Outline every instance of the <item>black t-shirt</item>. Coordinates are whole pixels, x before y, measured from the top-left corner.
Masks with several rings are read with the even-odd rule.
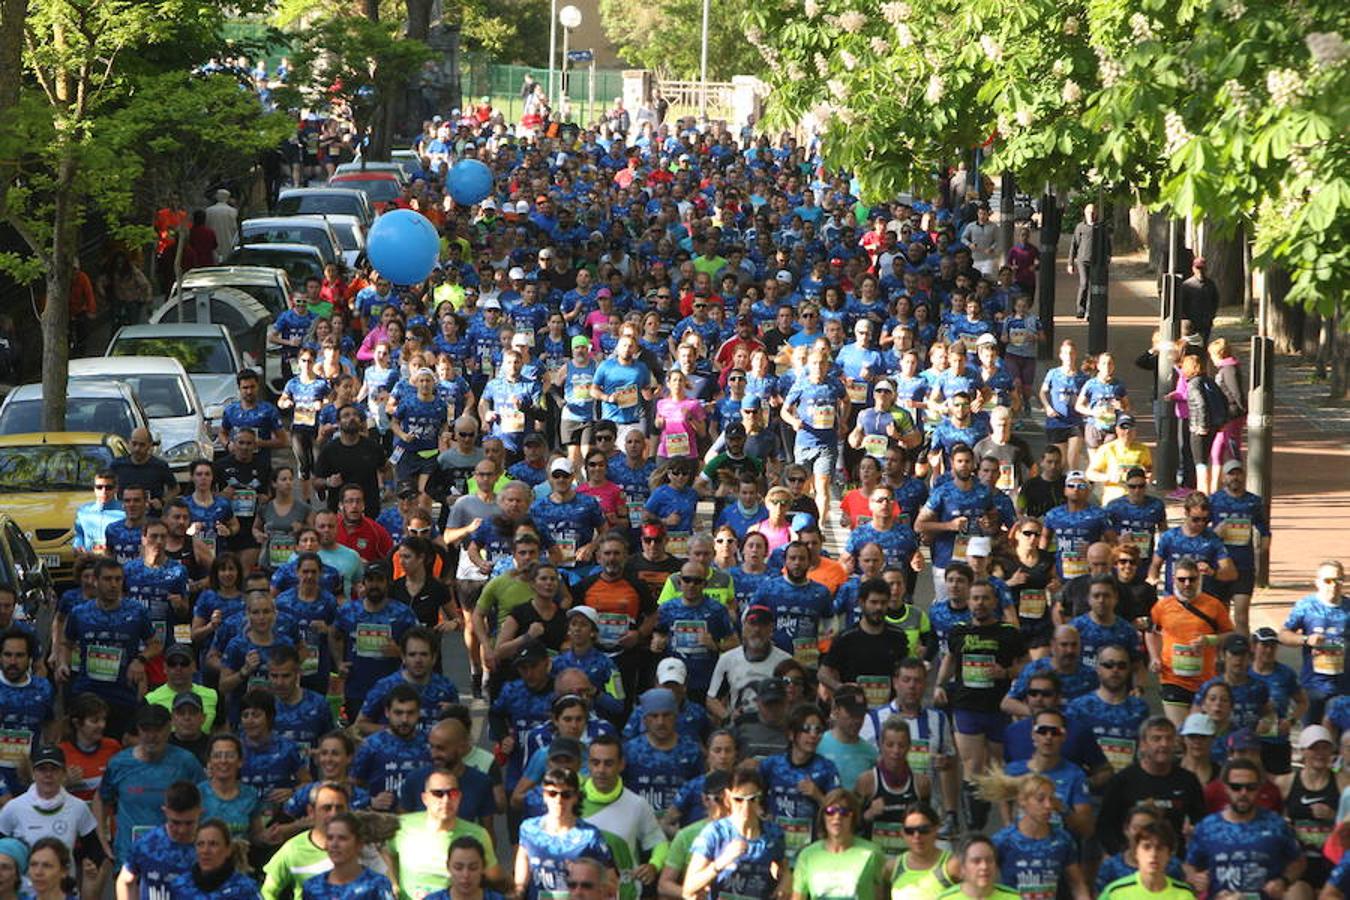
[[[166,488],[173,488],[178,483],[169,464],[163,459],[152,456],[144,463],[134,463],[130,457],[123,457],[116,459],[110,464],[110,468],[116,475],[119,490],[128,486],[144,486],[153,498],[163,498]]]
[[[1186,821],[1197,824],[1206,814],[1202,787],[1194,774],[1176,764],[1167,776],[1150,775],[1136,762],[1115,774],[1105,786],[1096,832],[1103,847],[1108,853],[1120,852],[1125,846],[1123,828],[1130,809],[1137,803],[1150,802],[1164,812],[1179,838]]]
[[[848,629],[834,639],[822,662],[839,673],[840,682],[855,683],[860,676],[875,676],[883,678],[888,690],[895,663],[905,658],[908,652],[907,637],[903,631],[887,624],[880,634],[870,634],[858,626]]]
[[[628,576],[644,584],[653,597],[660,595],[669,576],[678,571],[682,565],[682,561],[674,556],[668,555],[666,559],[658,562],[648,560],[640,554],[630,559],[627,572]]]
[[[543,625],[544,631],[539,641],[551,651],[561,652],[567,637],[567,614],[561,609],[557,609],[551,619],[542,619],[532,602],[523,604],[515,608],[509,613],[508,618],[515,621],[516,625],[515,633],[518,637],[525,634],[533,623],[538,622]]]
[[[379,473],[386,461],[386,455],[379,443],[367,437],[363,437],[355,445],[347,446],[338,438],[329,441],[319,452],[313,471],[316,478],[325,479],[334,474],[341,474],[343,483],[354,483],[362,487],[365,493],[366,515],[372,518],[378,517],[380,510],[380,490]],[[334,512],[338,509],[339,491],[330,489],[327,493],[328,508]]]
[[[396,580],[391,587],[391,596],[396,600],[408,605],[413,611],[422,625],[434,628],[437,623],[439,611],[452,599],[447,585],[435,578],[427,578],[418,593],[414,595],[409,592],[406,576]]]
[[[217,491],[232,487],[236,489],[236,501],[240,489],[255,491],[253,510],[260,508],[270,484],[271,470],[269,464],[256,456],[250,463],[243,463],[230,454],[215,464],[215,487]],[[251,529],[255,514],[240,515],[236,513],[243,530]]]
[[[1025,500],[1026,506],[1025,511],[1027,515],[1039,518],[1045,515],[1048,511],[1065,502],[1065,481],[1062,476],[1054,481],[1047,481],[1040,476],[1035,476],[1027,480],[1023,486],[1020,496]]]
[[[208,746],[211,735],[204,733],[190,740],[183,740],[176,734],[171,732],[169,741],[171,745],[184,749],[193,754],[202,765],[206,765]]]
[[[953,707],[969,711],[995,713],[1011,685],[1011,677],[995,677],[989,668],[994,662],[1008,671],[1025,652],[1024,638],[1015,626],[1000,621],[978,626],[972,622],[960,623],[948,635],[948,648],[954,661],[953,679],[954,691],[950,697]]]

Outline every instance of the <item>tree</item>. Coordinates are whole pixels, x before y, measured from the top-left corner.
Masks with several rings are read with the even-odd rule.
[[[875,15],[842,3],[805,0],[801,6],[757,6],[747,18],[747,38],[764,57],[773,89],[771,117],[781,125],[811,113],[826,125],[829,162],[856,171],[869,197],[883,197],[909,187],[931,187],[935,168],[993,134],[991,169],[1010,169],[1023,184],[1053,183],[1072,190],[1104,190],[1117,197],[1142,200],[1174,216],[1194,215],[1222,234],[1250,225],[1261,265],[1287,267],[1293,276],[1292,298],[1332,315],[1350,271],[1346,208],[1350,205],[1350,161],[1346,97],[1350,82],[1346,45],[1335,29],[1343,23],[1343,5],[1330,0],[1290,4],[1276,0],[1030,0],[1010,5],[993,0],[956,0],[943,4],[883,3]]]
[[[615,43],[622,58],[633,65],[666,73],[678,78],[697,79],[700,73],[702,0],[657,0],[637,4],[624,0],[600,0],[600,17],[606,35]],[[741,21],[757,6],[749,0],[710,0],[709,53],[709,78],[728,81],[733,75],[759,75],[765,67],[755,50],[745,42]]]
[[[77,234],[82,224],[94,210],[110,222],[113,232],[133,237],[145,231],[120,223],[130,208],[133,184],[144,168],[136,129],[127,125],[137,104],[136,91],[162,51],[181,70],[191,66],[205,36],[219,33],[221,6],[202,0],[29,0],[3,0],[0,47],[0,216],[24,239],[29,255],[0,254],[0,266],[22,282],[45,279],[45,306],[41,313],[44,429],[62,431],[65,422],[70,288],[75,271]],[[22,36],[22,73],[32,81],[11,81],[15,34]],[[205,119],[202,107],[194,107],[191,114]]]

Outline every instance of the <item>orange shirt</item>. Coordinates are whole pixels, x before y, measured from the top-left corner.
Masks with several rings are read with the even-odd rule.
[[[1195,642],[1207,636],[1234,631],[1234,625],[1224,604],[1213,596],[1202,593],[1191,604],[1219,625],[1218,632],[1199,616],[1185,608],[1175,596],[1164,597],[1152,608],[1151,617],[1161,634],[1161,683],[1174,685],[1190,691],[1197,691],[1203,683],[1216,674],[1217,645],[1206,641],[1199,650],[1194,648]]]
[[[80,775],[78,781],[67,789],[71,794],[86,802],[91,801],[98,790],[109,759],[123,748],[117,740],[105,736],[99,745],[93,752],[87,753],[81,750],[71,741],[63,741],[58,746],[63,751],[70,770],[79,769]]]
[[[81,270],[77,269],[72,278],[69,297],[69,313],[72,318],[84,316],[93,317],[96,312],[96,301],[92,283],[88,275]]]
[[[828,558],[822,556],[819,565],[807,573],[809,579],[826,587],[833,596],[837,591],[849,578],[849,572],[836,560]]]

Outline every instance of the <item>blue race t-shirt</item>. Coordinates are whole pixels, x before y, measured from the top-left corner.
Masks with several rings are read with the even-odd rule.
[[[128,839],[129,848],[124,858],[120,853],[125,869],[138,878],[140,900],[159,900],[171,896],[168,889],[171,882],[190,870],[196,861],[195,842],[177,843],[170,839],[163,825],[144,828],[133,843]],[[120,845],[122,835],[117,836]]]
[[[1057,887],[1068,866],[1079,861],[1075,840],[1061,828],[1053,828],[1047,838],[1031,838],[1022,833],[1016,825],[1009,825],[994,834],[991,839],[996,849],[1000,865],[1000,882],[1014,889],[1023,897],[1057,897]]]
[[[1188,842],[1185,863],[1210,875],[1209,889],[1212,895],[1230,891],[1246,897],[1265,897],[1263,890],[1265,883],[1282,875],[1285,867],[1299,857],[1302,852],[1291,827],[1280,815],[1258,807],[1252,820],[1244,823],[1229,822],[1222,813],[1210,814],[1198,824]]]
[[[162,756],[154,762],[143,762],[135,757],[135,748],[122,749],[109,760],[99,787],[99,793],[104,803],[116,805],[116,832],[113,849],[116,858],[125,863],[130,859],[133,841],[154,830],[163,831],[164,814],[162,809],[166,790],[174,782],[187,781],[195,785],[205,778],[205,772],[195,756],[187,750],[171,745],[166,747]],[[189,853],[193,853],[193,845],[187,844]]]
[[[613,867],[613,857],[599,829],[585,822],[578,822],[565,832],[558,834],[549,833],[544,826],[544,817],[526,819],[520,826],[518,845],[528,858],[530,878],[525,895],[527,900],[537,900],[567,896],[568,861],[585,856],[594,859],[608,867]]]
[[[671,807],[681,786],[702,773],[703,752],[699,742],[689,737],[678,734],[674,747],[667,750],[654,747],[645,735],[632,738],[624,743],[625,768],[623,774],[624,785],[644,798],[654,811],[662,812]]]
[[[775,822],[767,820],[761,822],[759,835],[751,840],[740,833],[730,819],[726,818],[709,823],[694,840],[690,848],[691,858],[695,856],[711,861],[716,860],[729,843],[739,840],[746,844],[745,849],[733,863],[718,873],[709,889],[709,897],[713,900],[723,897],[750,898],[766,898],[774,896],[778,882],[771,869],[776,862],[780,867],[787,862],[787,842],[783,831]]]
[[[302,893],[303,900],[394,900],[395,895],[388,877],[365,868],[355,881],[342,885],[332,884],[329,880],[330,873],[318,874],[305,881]]]

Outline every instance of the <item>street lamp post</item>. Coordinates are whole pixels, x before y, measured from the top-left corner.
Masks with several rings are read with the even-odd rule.
[[[563,115],[563,109],[567,95],[566,77],[567,73],[570,32],[581,24],[582,14],[576,6],[570,4],[561,8],[557,14],[557,23],[563,27],[563,45],[557,107],[558,114]]]
[[[549,60],[547,94],[550,103],[554,103],[555,71],[556,64],[557,32],[558,17],[557,0],[551,0],[549,39]]]
[[[710,8],[711,0],[703,0],[702,7],[700,66],[700,116],[706,119],[707,111],[709,34]]]

